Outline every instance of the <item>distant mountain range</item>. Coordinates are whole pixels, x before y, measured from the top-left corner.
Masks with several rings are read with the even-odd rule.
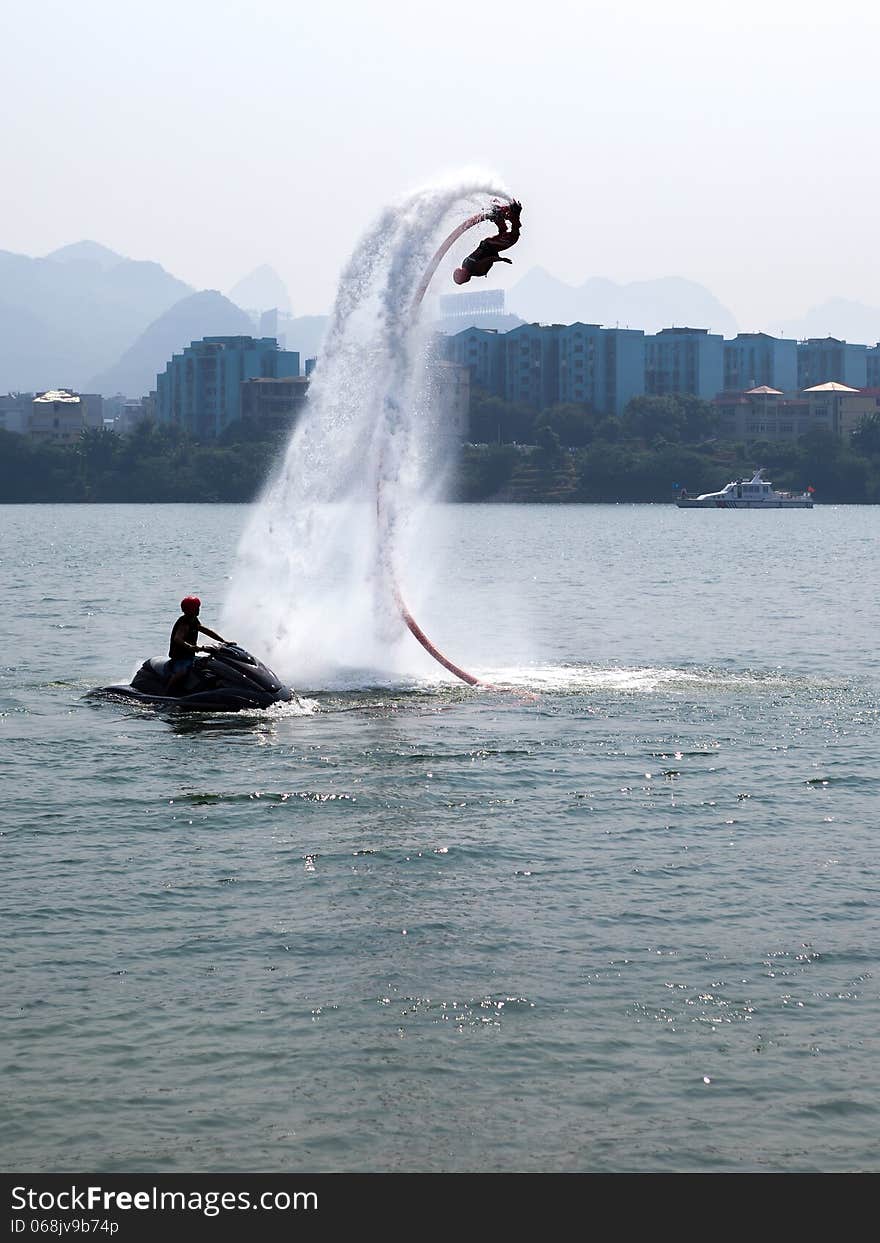
[[[285,349],[300,352],[302,366],[306,359],[315,357],[319,354],[330,317],[325,315],[299,317],[279,316],[279,335]]]
[[[730,338],[739,331],[735,317],[708,289],[699,283],[674,277],[622,284],[595,277],[578,286],[569,285],[540,268],[533,268],[507,293],[507,309],[529,321],[569,323],[579,321],[610,326],[640,328],[650,334],[671,326],[701,327]],[[880,308],[854,301],[833,297],[810,309],[806,314],[748,329],[793,339],[834,337],[851,342],[870,345],[880,342]]]
[[[799,338],[823,338],[830,335],[850,342],[872,345],[880,342],[880,308],[845,299],[832,298],[812,308],[803,317],[777,321],[766,330],[776,335]]]
[[[131,262],[126,260],[116,252],[101,244],[93,241],[85,240],[64,246],[53,251],[47,258],[57,263],[92,263],[106,271],[118,266],[121,262]]]
[[[137,397],[149,392],[171,356],[202,336],[259,334],[259,312],[278,309],[278,332],[286,349],[299,351],[303,359],[318,354],[329,317],[323,316],[292,317],[286,285],[267,264],[257,268],[230,289],[228,298],[212,290],[198,292],[154,262],[129,259],[94,241],[80,241],[39,259],[0,250],[0,393],[64,387]],[[731,338],[738,331],[734,316],[701,284],[675,277],[621,284],[597,276],[575,287],[536,267],[508,291],[506,313],[490,324],[483,316],[473,322],[505,332],[521,322],[568,323],[578,321],[654,331],[671,326],[702,327]],[[805,316],[760,327],[789,337],[834,336],[868,345],[880,340],[880,309],[841,299],[831,299],[809,310]],[[469,324],[467,319],[437,324],[445,331],[457,331]]]
[[[285,284],[275,271],[268,265],[264,264],[254,270],[231,288],[227,295],[230,300],[240,307],[258,312],[272,308],[289,315],[291,311],[290,298]]]
[[[112,364],[145,328],[178,300],[193,293],[192,287],[170,275],[157,263],[127,259],[94,242],[80,242],[39,259],[0,250],[0,391],[57,387],[63,385],[82,389],[90,375]]]
[[[620,284],[596,276],[577,286],[568,285],[540,267],[532,269],[508,291],[506,302],[507,309],[529,321],[547,323],[572,323],[578,321],[611,327],[632,328],[654,333],[665,327],[676,326],[702,327],[730,338],[738,331],[735,317],[701,284],[676,277]]]
[[[164,371],[166,363],[192,341],[211,335],[251,335],[254,330],[253,322],[247,314],[217,291],[202,291],[190,295],[172,306],[146,328],[126,351],[114,366],[90,379],[87,386],[89,390],[108,395],[123,393],[128,396],[144,395],[155,388],[157,374]]]
[[[296,319],[285,313],[291,304],[283,280],[265,264],[234,285],[235,301],[213,290],[197,292],[156,263],[129,259],[96,242],[83,240],[38,258],[0,251],[0,392],[41,390],[61,387],[138,397],[152,390],[171,355],[204,336],[259,334],[258,313],[276,307],[279,311],[279,330],[288,349],[299,350],[303,358],[317,354],[328,317],[312,316]]]
[[[633,328],[653,333],[670,326],[702,327],[730,338],[738,331],[735,317],[705,287],[697,283],[674,277],[622,284],[596,277],[578,286],[571,286],[540,267],[532,269],[508,291],[505,300],[507,314],[483,314],[476,316],[441,317],[437,322],[438,329],[446,333],[458,332],[472,324],[483,328],[507,331],[525,322],[570,324],[578,321],[610,327]]]

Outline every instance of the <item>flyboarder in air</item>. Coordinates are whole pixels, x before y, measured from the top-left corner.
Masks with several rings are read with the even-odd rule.
[[[511,247],[520,239],[520,217],[522,206],[517,200],[508,204],[500,205],[488,216],[496,225],[499,231],[496,235],[483,239],[475,250],[462,261],[462,266],[454,270],[453,277],[456,284],[463,285],[473,277],[486,277],[494,263],[499,262],[509,264],[513,262],[499,253]]]

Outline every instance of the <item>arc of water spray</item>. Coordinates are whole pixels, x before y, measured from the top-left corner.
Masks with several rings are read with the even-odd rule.
[[[467,672],[444,655],[431,641],[416,621],[406,604],[397,582],[390,556],[386,559],[389,567],[392,590],[397,607],[404,622],[416,640],[435,660],[461,680],[472,686],[481,686],[491,689],[499,689]],[[493,208],[487,208],[471,216],[452,231],[434,254],[415,292],[410,312],[411,320],[415,322],[432,279],[441,261],[452,246],[466,231],[492,218]],[[381,483],[383,473],[380,468],[377,492],[377,510],[383,541],[387,546],[389,540],[388,524],[383,511]]]

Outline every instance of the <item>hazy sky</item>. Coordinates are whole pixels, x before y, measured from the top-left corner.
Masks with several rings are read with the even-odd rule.
[[[596,275],[624,282],[674,274],[703,282],[750,331],[835,295],[880,305],[880,91],[880,7],[865,0],[794,0],[533,1],[480,6],[459,0],[423,7],[399,0],[314,0],[153,0],[135,5],[127,0],[32,0],[6,17],[3,39],[4,121],[1,140],[0,248],[37,255],[87,237],[135,258],[152,258],[194,286],[227,289],[259,263],[270,262],[287,281],[296,315],[329,310],[338,273],[362,231],[386,201],[461,166],[489,167],[524,201],[524,232],[507,285],[537,263],[574,284]]]

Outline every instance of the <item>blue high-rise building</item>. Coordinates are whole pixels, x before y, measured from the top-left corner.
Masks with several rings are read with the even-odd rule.
[[[597,325],[576,323],[560,329],[558,337],[559,363],[559,382],[558,401],[566,403],[583,403],[598,414],[620,415],[630,398],[644,393],[644,334],[641,330],[605,329]]]
[[[506,360],[505,396],[508,401],[540,411],[560,401],[559,340],[566,329],[561,325],[524,324],[505,334],[506,346]]]
[[[798,365],[797,342],[793,339],[780,339],[761,332],[753,333],[740,333],[733,339],[725,342],[723,347],[724,369],[723,389],[728,392],[741,392],[765,386],[785,392],[794,392],[798,386]]]
[[[604,391],[600,405],[597,398],[596,410],[609,415],[621,415],[631,399],[645,394],[645,335],[643,330],[608,328],[602,330],[602,347],[604,359]]]
[[[830,382],[844,384],[854,388],[866,387],[867,381],[867,346],[862,344],[851,344],[828,336],[822,339],[808,339],[797,344],[798,366],[798,387],[804,389]]]
[[[722,390],[724,377],[723,339],[720,335],[710,334],[706,328],[672,327],[645,337],[645,391],[647,395],[691,394],[709,401]]]
[[[600,325],[577,322],[561,329],[559,335],[559,401],[566,403],[584,403],[595,409],[597,396],[601,396],[604,386],[604,372]]]
[[[596,325],[577,323],[570,325],[521,325],[505,334],[471,327],[441,341],[442,356],[468,368],[472,387],[504,400],[539,410],[560,402],[583,404],[600,414],[620,415],[630,398],[644,393],[644,334],[641,330],[606,329]]]
[[[876,388],[880,388],[880,341],[875,346],[866,348],[866,383],[867,387]]]
[[[280,350],[276,338],[255,338],[247,336],[216,336],[193,342],[169,361],[163,373],[157,376],[156,412],[159,423],[175,424],[199,439],[215,438],[226,426],[241,418],[241,385],[244,380],[299,377],[300,358],[298,353]]]
[[[442,355],[447,360],[469,368],[471,390],[477,388],[491,396],[502,398],[505,392],[506,335],[492,330],[469,327],[452,336],[441,338]]]

